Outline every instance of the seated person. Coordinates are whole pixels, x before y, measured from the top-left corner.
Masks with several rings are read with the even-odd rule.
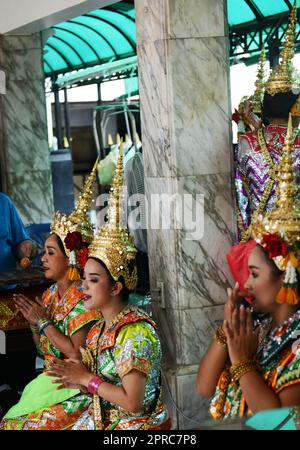
[[[30,263],[30,260],[34,258],[36,254],[36,247],[33,241],[29,238],[19,214],[14,204],[8,196],[0,191],[0,272],[8,272],[16,270],[18,262],[26,266]],[[19,396],[15,388],[10,385],[5,372],[3,366],[7,361],[7,355],[0,355],[0,362],[2,369],[0,380],[0,418],[8,410],[10,406],[18,400]],[[14,284],[0,286],[0,291],[15,288]]]
[[[98,308],[104,317],[89,330],[86,342],[86,349],[82,350],[83,362],[73,359],[65,361],[55,360],[51,363],[49,375],[55,377],[54,381],[64,387],[78,386],[91,394],[89,406],[71,428],[77,430],[106,430],[169,429],[171,424],[167,410],[162,400],[161,379],[161,346],[154,321],[143,311],[135,306],[128,306],[128,294],[137,286],[136,249],[126,228],[122,227],[122,219],[118,213],[122,183],[122,156],[119,156],[113,188],[109,198],[108,222],[100,229],[89,248],[89,258],[84,269],[84,277],[83,288],[86,295],[86,307],[89,309]]]
[[[42,300],[31,300],[23,295],[15,295],[15,302],[17,307],[30,324],[35,342],[39,352],[44,358],[44,367],[46,370],[52,358],[75,358],[80,356],[79,347],[84,344],[87,333],[93,321],[99,319],[99,312],[86,310],[80,277],[78,277],[78,270],[82,263],[86,250],[85,244],[90,243],[93,236],[93,230],[87,215],[91,200],[91,186],[95,176],[95,169],[87,181],[82,195],[79,199],[75,209],[70,216],[55,214],[51,227],[51,233],[45,243],[45,253],[42,259],[46,278],[56,281],[44,294]],[[25,387],[20,401],[6,413],[0,425],[0,429],[61,429],[73,423],[79,416],[89,398],[77,389],[65,389],[58,392],[54,385],[46,375],[42,373]]]
[[[279,65],[273,68],[265,85],[265,90],[262,103],[262,119],[264,126],[247,133],[241,135],[235,156],[235,180],[238,211],[239,238],[243,243],[249,239],[251,224],[256,215],[270,211],[274,207],[276,200],[277,186],[276,173],[282,160],[283,151],[287,130],[289,116],[290,112],[293,117],[293,125],[295,129],[293,135],[294,151],[294,159],[293,163],[298,173],[298,177],[295,181],[299,184],[300,164],[300,137],[298,128],[299,122],[300,81],[297,72],[294,68],[292,62],[294,54],[294,49],[296,14],[296,8],[294,5],[291,15],[284,45],[280,55]]]
[[[216,419],[224,419],[253,414],[268,409],[293,406],[300,403],[300,345],[299,341],[300,327],[299,292],[300,229],[300,218],[299,204],[296,199],[297,191],[294,181],[296,177],[292,164],[292,129],[290,121],[283,159],[284,163],[278,175],[278,193],[276,206],[271,212],[257,218],[251,229],[251,235],[257,244],[252,249],[248,260],[249,276],[245,284],[248,296],[253,298],[251,304],[255,312],[265,315],[254,326],[250,309],[238,304],[239,288],[238,283],[233,290],[228,289],[228,299],[225,305],[223,325],[219,327],[215,338],[200,362],[197,379],[197,391],[204,396],[211,397],[210,413]]]
[[[31,259],[35,257],[36,253],[36,247],[32,240],[31,241],[25,229],[25,228],[16,208],[11,200],[5,194],[0,193],[0,252],[0,272],[7,272],[15,270],[17,266],[17,261],[21,261],[24,258]]]

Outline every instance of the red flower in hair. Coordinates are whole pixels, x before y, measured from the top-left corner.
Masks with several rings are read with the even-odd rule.
[[[87,248],[85,247],[82,248],[82,249],[77,252],[77,256],[76,258],[79,265],[82,269],[83,269],[89,257],[89,252]]]
[[[237,125],[241,119],[239,112],[235,109],[235,111],[232,115],[232,121],[236,122]]]
[[[67,234],[66,238],[64,240],[66,247],[71,251],[75,250],[79,250],[83,247],[83,243],[81,233],[77,231],[73,232],[71,232]]]
[[[270,260],[271,259],[277,256],[281,256],[285,257],[288,253],[288,248],[285,242],[284,242],[279,238],[277,234],[273,233],[275,234],[268,234],[263,236],[262,246],[265,248],[269,255]]]

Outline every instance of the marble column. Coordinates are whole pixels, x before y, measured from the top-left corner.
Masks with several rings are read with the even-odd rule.
[[[234,240],[235,230],[232,172],[232,160],[229,76],[229,59],[226,0],[135,0],[143,149],[145,169],[145,186],[149,209],[148,222],[148,245],[154,314],[158,322],[163,345],[165,393],[172,416],[174,429],[196,428],[198,423],[208,416],[208,401],[196,394],[195,381],[199,361],[207,347],[223,314],[223,305],[226,299],[226,287],[232,283],[225,256]],[[179,195],[182,201],[188,193],[195,199],[198,194],[199,211],[204,207],[203,214],[196,214],[196,220],[200,230],[203,222],[203,235],[191,241],[185,227],[174,226],[169,229],[151,229],[151,221],[158,212],[153,201],[153,194]],[[157,304],[155,291],[159,283],[163,282],[165,305]],[[175,215],[171,220],[175,225]]]
[[[1,95],[0,110],[2,129],[0,133],[1,145],[2,176],[6,176],[6,184],[2,187],[12,199],[17,207],[25,224],[49,222],[53,211],[53,199],[51,173],[50,158],[48,147],[46,113],[46,104],[44,90],[44,77],[42,65],[42,45],[40,33],[29,35],[0,35],[0,70],[4,71],[6,76],[6,93]]]

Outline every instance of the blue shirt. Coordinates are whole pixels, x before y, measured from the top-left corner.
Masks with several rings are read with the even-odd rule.
[[[10,199],[4,194],[0,192],[0,272],[5,272],[17,269],[16,268],[16,260],[14,254],[15,247],[21,242],[25,240],[30,239],[25,229],[22,221],[18,213],[16,208]]]

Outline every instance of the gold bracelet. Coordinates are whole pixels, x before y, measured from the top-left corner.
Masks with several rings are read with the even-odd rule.
[[[247,373],[253,371],[259,371],[260,367],[259,362],[255,359],[247,359],[240,361],[232,365],[230,369],[230,372],[232,376],[232,381],[239,381],[241,377],[245,375]]]
[[[219,345],[226,349],[227,346],[227,340],[223,327],[222,323],[217,329],[215,336],[215,338]]]

